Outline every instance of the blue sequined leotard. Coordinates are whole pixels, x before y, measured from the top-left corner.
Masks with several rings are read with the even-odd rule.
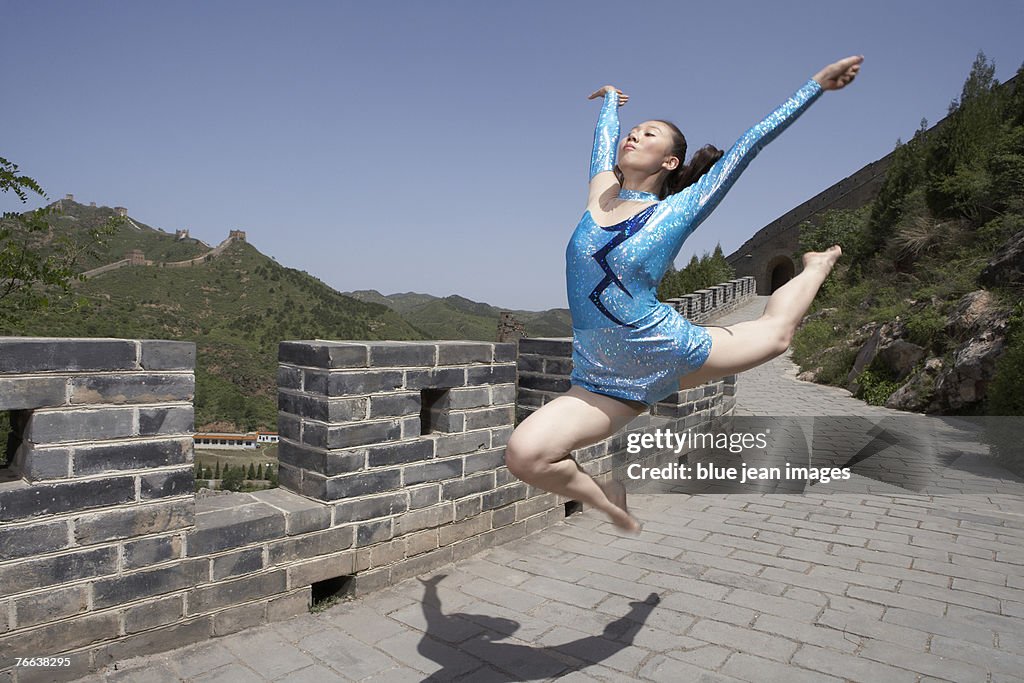
[[[679,378],[701,367],[711,351],[711,337],[705,328],[692,324],[656,296],[656,287],[688,236],[713,210],[756,154],[795,120],[823,93],[821,86],[811,78],[801,88],[761,122],[749,129],[696,183],[649,206],[623,222],[607,227],[597,225],[588,209],[573,233],[565,254],[568,296],[573,326],[573,368],[570,382],[593,392],[652,405],[678,390]],[[614,169],[619,139],[618,94],[606,93],[596,130],[590,176]]]

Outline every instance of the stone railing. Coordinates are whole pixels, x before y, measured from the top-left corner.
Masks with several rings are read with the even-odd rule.
[[[705,323],[729,312],[756,296],[756,282],[753,276],[748,276],[732,280],[676,298],[665,300],[667,304],[672,305],[682,316],[695,323]]]

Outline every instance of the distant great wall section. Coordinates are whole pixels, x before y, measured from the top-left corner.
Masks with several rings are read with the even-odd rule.
[[[234,241],[246,242],[245,231],[232,230],[226,239],[206,253],[188,260],[169,262],[156,262],[145,258],[144,252],[137,249],[129,251],[126,258],[83,272],[87,279],[119,268],[133,266],[151,266],[155,265],[168,268],[187,267],[201,264],[219,255]]]
[[[246,242],[246,232],[242,230],[230,230],[228,236],[220,243],[205,253],[193,258],[180,261],[167,262],[155,261],[146,258],[142,250],[134,249],[127,252],[126,257],[83,272],[83,277],[90,278],[124,267],[147,266],[157,266],[167,268],[175,268],[195,266],[206,262],[210,259],[218,256],[233,242]],[[128,216],[127,207],[113,207],[116,214],[124,218],[138,230],[139,226]],[[67,194],[64,198],[55,202],[57,208],[63,208],[63,202],[74,202],[74,194]],[[175,238],[178,240],[190,238],[188,229],[183,229],[175,231]],[[91,202],[90,207],[96,207],[96,202]],[[205,246],[200,240],[196,240]]]
[[[799,272],[799,262],[793,259],[799,251],[799,226],[806,221],[816,222],[824,212],[833,209],[856,209],[875,199],[883,184],[885,175],[896,150],[870,163],[766,225],[726,258],[738,277],[752,276],[755,280],[757,295],[769,295]],[[948,115],[929,128],[925,134],[929,134],[938,129],[947,121]],[[1016,75],[1001,84],[1000,88],[1016,83]]]

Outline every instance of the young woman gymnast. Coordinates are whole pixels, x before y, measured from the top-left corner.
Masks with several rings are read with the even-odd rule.
[[[601,485],[579,468],[570,453],[610,436],[669,394],[758,366],[785,352],[798,324],[841,253],[840,246],[803,255],[803,271],[771,295],[761,318],[724,327],[694,325],[656,298],[656,287],[686,238],[711,213],[755,155],[803,113],[826,90],[841,90],[856,77],[864,56],[851,56],[826,66],[725,152],[709,145],[699,149],[685,166],[687,142],[675,124],[661,120],[646,121],[631,129],[620,147],[617,109],[628,101],[628,95],[608,84],[588,97],[605,96],[594,138],[587,208],[565,251],[568,298],[573,324],[573,366],[570,389],[524,419],[509,438],[505,454],[507,467],[519,480],[605,511],[617,528],[639,533],[640,524],[628,511],[624,486],[615,480]]]

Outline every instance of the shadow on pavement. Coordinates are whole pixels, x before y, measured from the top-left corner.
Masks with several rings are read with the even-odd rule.
[[[605,625],[603,635],[587,637],[552,646],[536,646],[495,642],[513,634],[521,627],[515,620],[480,614],[458,613],[444,614],[436,586],[448,575],[442,574],[426,580],[419,579],[426,588],[421,604],[428,628],[417,648],[419,653],[442,666],[441,670],[430,675],[423,681],[439,681],[450,680],[467,673],[465,653],[490,664],[499,671],[477,670],[467,679],[477,683],[496,683],[510,680],[521,681],[545,679],[570,673],[605,660],[629,646],[660,599],[653,591],[644,601],[632,601],[629,613]],[[564,654],[583,661],[577,665],[564,662]]]

